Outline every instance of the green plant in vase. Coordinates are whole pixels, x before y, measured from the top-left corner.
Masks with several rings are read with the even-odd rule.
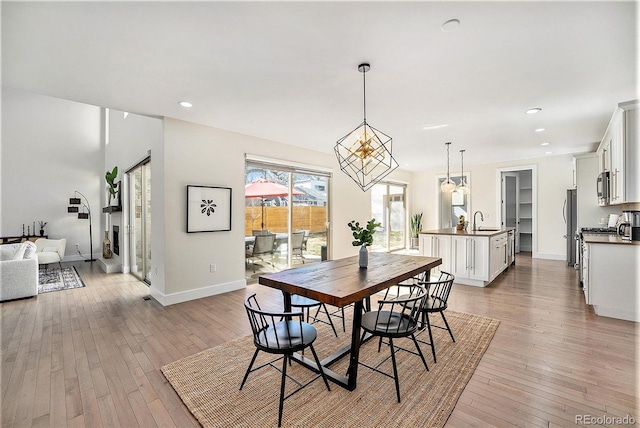
[[[422,222],[423,212],[413,215],[410,220],[411,245],[412,248],[418,248],[419,244],[419,234],[422,229]]]
[[[373,218],[367,222],[366,226],[362,227],[359,222],[353,220],[347,224],[351,229],[354,240],[352,242],[352,246],[360,246],[359,257],[359,264],[360,268],[366,268],[368,265],[368,252],[366,247],[373,245],[373,235],[375,234],[376,228],[381,226],[381,224],[376,222],[375,218]]]
[[[116,198],[118,189],[118,183],[114,182],[118,174],[118,168],[119,167],[115,166],[112,171],[107,171],[105,175],[105,179],[107,183],[110,196],[109,201],[109,206],[111,203],[111,198]]]

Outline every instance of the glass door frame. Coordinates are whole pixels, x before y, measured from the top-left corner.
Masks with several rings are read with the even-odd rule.
[[[287,201],[288,206],[287,219],[287,230],[288,238],[287,243],[292,242],[292,238],[294,221],[294,202],[292,197],[294,184],[294,175],[307,175],[319,177],[324,177],[326,180],[326,217],[325,232],[327,258],[330,258],[331,250],[331,237],[330,230],[331,208],[331,200],[332,172],[323,171],[321,168],[316,169],[312,166],[308,167],[302,165],[279,163],[275,160],[267,161],[251,157],[248,154],[245,161],[245,173],[249,167],[257,169],[268,170],[287,174],[287,178],[289,190]],[[287,264],[288,268],[294,267],[294,258],[291,247],[287,244]]]
[[[387,186],[383,198],[383,219],[375,219],[383,225],[389,225],[385,229],[385,244],[384,248],[377,247],[375,250],[388,252],[400,250],[407,248],[407,242],[410,237],[410,233],[408,233],[407,196],[407,184],[392,182],[382,181],[373,186],[375,187],[382,186]],[[391,244],[392,238],[391,240],[392,233],[395,229],[392,230],[392,212],[391,205],[393,201],[390,200],[390,187],[398,187],[402,189],[402,208],[403,212],[401,216],[403,224],[401,230],[403,234],[403,238],[400,244],[392,247]],[[371,212],[373,218],[375,213]],[[373,191],[371,195],[373,199]],[[397,196],[397,193],[392,194]]]
[[[151,258],[144,257],[150,253],[151,247],[151,240],[150,224],[146,224],[151,212],[151,202],[147,203],[145,195],[150,194],[151,164],[151,158],[147,157],[127,171],[129,199],[129,220],[128,224],[129,240],[129,261],[131,268],[130,272],[138,279],[150,285],[151,281],[150,274]],[[140,187],[141,199],[140,226],[138,231],[142,233],[140,240],[140,254],[141,266],[137,264],[138,253],[136,247],[138,240],[136,236],[138,229],[136,225],[136,182],[135,173],[140,170],[141,178]]]

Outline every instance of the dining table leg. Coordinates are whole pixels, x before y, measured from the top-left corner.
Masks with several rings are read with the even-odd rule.
[[[356,388],[357,382],[357,376],[360,344],[361,340],[360,335],[363,307],[363,300],[359,300],[354,303],[354,309],[352,329],[351,346],[350,359],[348,373],[348,387],[347,389],[352,391]]]

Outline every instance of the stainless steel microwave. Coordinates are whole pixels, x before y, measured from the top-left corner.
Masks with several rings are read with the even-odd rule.
[[[604,171],[599,174],[597,180],[597,188],[598,202],[600,206],[604,206],[609,205],[610,201],[610,171]]]

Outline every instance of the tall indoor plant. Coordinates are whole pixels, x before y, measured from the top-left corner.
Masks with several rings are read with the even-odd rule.
[[[112,171],[107,171],[105,175],[105,179],[107,183],[110,196],[109,197],[109,205],[111,205],[111,199],[113,198],[117,200],[118,183],[114,182],[118,174],[118,168],[119,167],[115,166]]]
[[[376,228],[381,226],[381,223],[376,223],[375,218],[373,218],[368,221],[365,227],[360,226],[359,222],[353,220],[347,224],[351,229],[354,240],[352,242],[352,246],[360,246],[359,257],[359,264],[360,268],[366,268],[368,265],[368,252],[366,247],[373,245],[373,237]]]
[[[411,244],[411,248],[419,248],[419,234],[422,230],[422,226],[421,222],[422,222],[423,212],[413,215],[410,220]]]

